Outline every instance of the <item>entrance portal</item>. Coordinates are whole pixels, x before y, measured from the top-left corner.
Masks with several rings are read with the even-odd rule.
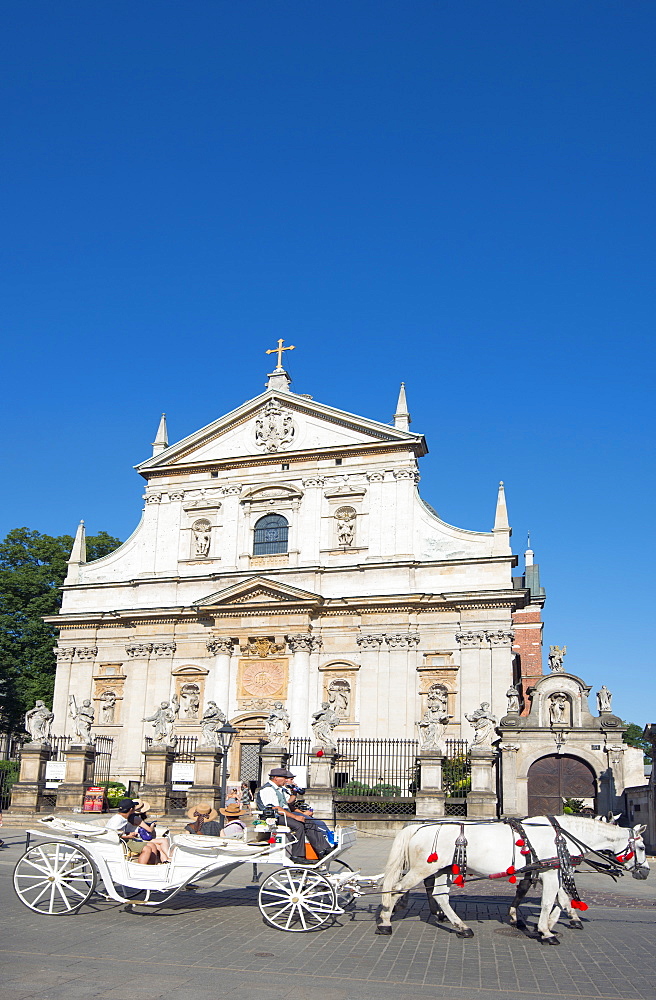
[[[592,799],[594,804],[597,792],[595,775],[587,763],[576,757],[565,755],[550,755],[539,759],[532,764],[528,772],[528,815],[560,815],[563,811],[563,798]]]

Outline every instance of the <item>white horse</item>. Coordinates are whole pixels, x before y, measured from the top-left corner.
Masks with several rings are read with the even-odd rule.
[[[435,904],[456,930],[457,936],[465,938],[473,937],[473,931],[458,916],[449,903],[450,884],[453,879],[452,865],[457,839],[461,832],[461,824],[455,820],[437,824],[408,826],[397,834],[388,859],[382,889],[383,895],[376,934],[392,934],[391,921],[394,896],[401,897],[421,881],[425,880],[432,913],[436,913]],[[462,826],[467,842],[467,872],[485,877],[503,872],[503,879],[514,877],[514,869],[520,869],[530,861],[530,857],[519,853],[524,844],[510,825],[498,822],[464,822]],[[644,879],[649,873],[642,833],[646,827],[620,828],[603,820],[570,815],[557,817],[564,833],[570,833],[591,850],[610,852],[617,863],[616,867],[630,870],[633,877]],[[562,907],[568,909],[574,926],[581,922],[571,908],[568,895],[561,886],[558,869],[541,871],[542,889],[541,908],[538,923],[538,936],[543,943],[559,944],[553,931]],[[557,858],[556,832],[547,817],[534,817],[521,821],[528,839],[539,860]],[[530,880],[526,878],[520,882],[511,910],[511,923],[518,925],[516,908],[530,886]],[[567,850],[574,856],[585,852],[566,836]]]

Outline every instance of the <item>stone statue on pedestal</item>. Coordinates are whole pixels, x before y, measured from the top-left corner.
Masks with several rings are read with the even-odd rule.
[[[145,718],[143,722],[152,722],[154,727],[153,741],[153,745],[164,746],[175,746],[177,740],[173,732],[177,714],[176,710],[177,702],[177,698],[176,701],[162,701],[153,716]]]
[[[564,672],[563,661],[567,651],[567,646],[560,647],[556,645],[550,646],[548,661],[549,659],[549,666],[552,672]]]
[[[428,691],[428,706],[421,719],[417,724],[419,729],[420,749],[444,752],[443,740],[444,734],[450,718],[447,709],[447,691],[439,685],[433,685]]]
[[[489,710],[490,706],[488,702],[482,702],[480,708],[469,715],[465,714],[465,718],[474,726],[475,732],[474,740],[472,744],[472,750],[492,750],[492,740],[495,735],[495,730],[498,720]]]
[[[597,694],[597,700],[598,710],[600,713],[607,712],[611,712],[612,693],[611,693],[604,684]]]
[[[69,715],[73,722],[76,740],[82,744],[90,744],[94,742],[91,735],[91,729],[95,720],[95,714],[90,700],[86,698],[78,709],[74,695],[69,695]]]
[[[507,713],[510,714],[518,714],[520,711],[520,699],[519,692],[516,686],[511,686],[506,693],[506,696],[508,700]]]
[[[42,700],[37,700],[34,707],[25,714],[25,728],[31,738],[29,742],[36,743],[49,743],[51,727],[54,720],[54,714],[47,708]]]
[[[341,721],[339,717],[331,708],[329,702],[326,701],[322,703],[321,709],[312,715],[312,727],[315,739],[317,743],[329,749],[336,749],[336,742],[332,732]]]
[[[284,747],[287,743],[287,739],[291,723],[287,712],[282,702],[276,701],[272,710],[266,721],[265,726],[269,747]]]
[[[218,736],[218,731],[226,721],[226,717],[214,700],[209,701],[201,720],[202,731],[200,745],[202,747],[217,747],[220,743]]]

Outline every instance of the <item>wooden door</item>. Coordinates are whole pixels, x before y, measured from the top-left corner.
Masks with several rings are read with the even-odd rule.
[[[564,798],[596,799],[596,782],[594,774],[590,767],[581,759],[566,755],[550,755],[540,759],[532,764],[528,773],[528,815],[562,815]]]

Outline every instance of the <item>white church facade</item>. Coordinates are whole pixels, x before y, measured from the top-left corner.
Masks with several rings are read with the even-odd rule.
[[[265,721],[277,701],[288,711],[293,737],[310,736],[312,715],[327,701],[340,718],[334,736],[415,739],[432,690],[442,693],[449,718],[445,735],[472,740],[474,730],[466,717],[486,702],[497,719],[506,716],[510,687],[523,681],[518,652],[530,637],[534,681],[542,674],[540,657],[542,592],[530,585],[530,575],[512,580],[517,558],[512,553],[503,484],[490,502],[490,531],[468,530],[447,525],[419,495],[419,461],[428,451],[423,435],[412,432],[403,385],[391,425],[342,411],[293,391],[280,356],[264,392],[180,442],[169,445],[163,417],[151,457],[136,467],[146,484],[142,517],[132,536],[113,553],[87,564],[82,526],[78,530],[56,622],[59,632],[54,710],[58,731],[62,732],[70,695],[93,700],[97,733],[114,737],[113,773],[122,781],[140,778],[144,740],[154,732],[149,719],[161,703],[175,701],[177,735],[200,735],[202,715],[212,700],[240,732],[231,769],[240,767],[239,754],[262,738]]]

